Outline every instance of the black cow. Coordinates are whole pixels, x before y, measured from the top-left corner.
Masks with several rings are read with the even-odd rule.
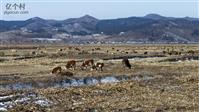
[[[129,68],[130,70],[132,66],[131,65],[128,59],[127,58],[123,58],[122,63],[124,66]]]

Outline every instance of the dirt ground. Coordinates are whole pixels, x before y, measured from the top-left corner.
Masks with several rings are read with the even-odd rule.
[[[14,107],[9,109],[9,111],[17,112],[22,111],[48,111],[52,112],[57,111],[87,111],[91,112],[104,111],[123,111],[146,112],[150,111],[154,112],[175,111],[199,111],[198,104],[199,98],[198,94],[199,90],[198,88],[199,84],[199,45],[166,45],[152,45],[148,44],[146,45],[62,45],[58,46],[52,45],[36,45],[0,46],[0,84],[9,84],[19,82],[33,82],[57,79],[61,77],[51,73],[52,69],[57,66],[61,66],[65,71],[69,71],[74,74],[72,78],[79,77],[115,76],[125,75],[130,76],[141,76],[148,75],[156,78],[149,80],[129,80],[116,83],[102,84],[87,86],[64,88],[45,88],[39,89],[35,88],[31,90],[0,90],[0,96],[7,94],[23,93],[33,91],[45,97],[55,103],[49,107],[42,107],[34,104],[28,103],[19,104]],[[79,67],[85,59],[94,59],[95,62],[100,61],[105,64],[103,71],[91,71],[90,69],[82,70]],[[68,60],[74,60],[78,61],[76,70],[65,70],[65,66]],[[120,60],[124,57],[128,57],[132,66],[132,69],[124,68]]]

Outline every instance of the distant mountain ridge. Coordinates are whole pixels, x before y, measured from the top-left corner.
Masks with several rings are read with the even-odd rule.
[[[31,18],[27,20],[21,21],[6,21],[0,20],[0,43],[9,43],[10,41],[14,43],[16,41],[17,43],[24,42],[39,42],[40,38],[43,40],[48,39],[57,39],[62,42],[67,43],[72,43],[91,42],[98,41],[107,42],[136,43],[136,42],[143,43],[186,43],[199,42],[199,19],[197,18],[184,17],[184,18],[165,17],[157,14],[149,14],[143,17],[130,17],[126,18],[112,19],[100,20],[89,15],[87,15],[77,18],[72,18],[60,21],[56,20],[47,20],[37,17]]]
[[[169,18],[156,14],[149,14],[143,17],[145,18],[157,20],[162,20],[160,19],[164,20],[162,19],[167,19]]]

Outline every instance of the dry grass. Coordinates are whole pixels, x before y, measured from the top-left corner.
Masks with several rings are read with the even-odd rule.
[[[25,105],[20,105],[12,109],[11,111],[26,111],[30,110],[37,111],[97,111],[140,111],[154,111],[158,112],[167,111],[199,111],[198,104],[199,98],[198,94],[199,90],[198,88],[199,84],[199,60],[178,61],[174,62],[166,61],[164,59],[180,57],[179,55],[171,55],[165,54],[165,57],[146,58],[131,60],[130,62],[133,66],[131,70],[122,68],[121,61],[119,60],[108,60],[104,61],[105,65],[104,71],[100,72],[87,70],[83,71],[78,68],[77,70],[73,71],[75,77],[101,76],[110,75],[140,75],[145,74],[155,76],[155,79],[147,81],[129,81],[112,84],[107,84],[92,86],[79,87],[67,88],[69,89],[54,88],[38,89],[34,90],[56,103],[57,104],[49,108],[44,108],[29,104]],[[48,46],[35,46],[37,47],[25,46],[9,47],[1,46],[0,52],[5,52],[1,59],[8,59],[4,61],[0,61],[0,83],[2,84],[6,83],[30,81],[41,81],[55,78],[57,77],[50,73],[53,67],[60,66],[63,68],[68,60],[73,59],[78,60],[78,66],[80,66],[82,60],[92,58],[96,61],[102,59],[109,59],[126,56],[154,56],[163,55],[162,51],[170,50],[181,51],[182,55],[180,56],[187,55],[187,51],[192,50],[199,51],[199,45],[90,45],[78,46],[74,45],[60,46]],[[25,56],[23,57],[31,56],[35,58],[28,58],[16,60],[14,59]],[[74,50],[77,46],[80,50]],[[96,48],[100,48],[100,50],[96,50]],[[9,52],[11,48],[13,52]],[[144,52],[148,52],[148,54],[144,54]],[[12,77],[16,77],[14,81]],[[43,57],[36,57],[41,55]],[[68,48],[72,46],[72,49]],[[62,48],[62,51],[58,50]],[[195,55],[198,56],[197,52]]]

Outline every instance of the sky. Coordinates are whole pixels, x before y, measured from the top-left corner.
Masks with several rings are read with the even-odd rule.
[[[87,14],[97,18],[100,19],[111,19],[127,17],[136,16],[144,16],[148,14],[153,13],[159,14],[164,16],[173,17],[185,17],[187,16],[192,17],[199,18],[199,0],[16,0],[0,0],[1,2],[1,15],[0,19],[3,20],[25,20],[34,17],[40,17],[45,19],[49,19],[64,20],[64,19],[80,17]],[[25,4],[25,8],[24,10],[18,9],[15,10],[13,5],[12,9],[7,9],[8,4],[14,5],[15,3],[19,5],[20,4]],[[15,12],[18,11],[18,13],[16,14],[9,14]]]

